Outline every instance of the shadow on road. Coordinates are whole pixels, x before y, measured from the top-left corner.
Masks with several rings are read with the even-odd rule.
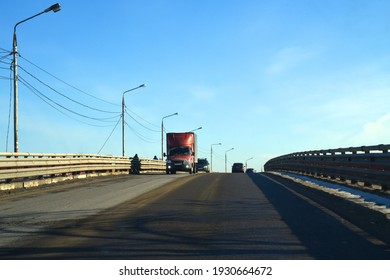
[[[300,193],[299,186],[290,183],[287,189],[260,174],[208,174],[201,176],[195,176],[184,185],[170,190],[160,188],[154,191],[85,219],[58,223],[17,243],[0,248],[0,259],[186,259],[367,259],[389,259],[388,247],[372,244],[356,230],[352,230],[348,225],[294,193],[289,188]],[[326,199],[320,203],[337,204],[336,200]],[[307,194],[314,200],[315,194]]]
[[[148,194],[86,219],[59,223],[29,237],[11,246],[0,248],[0,258],[5,259],[307,259],[306,250],[294,239],[286,239],[280,238],[289,233],[287,228],[281,228],[278,219],[265,220],[270,207],[245,174],[230,174],[224,175],[208,174],[203,176],[198,176],[188,184],[171,192],[165,197],[165,188],[154,191],[152,195]]]
[[[250,174],[249,176],[264,194],[270,202],[279,213],[283,220],[306,248],[310,255],[317,259],[333,260],[338,259],[354,260],[359,259],[363,260],[370,259],[390,259],[390,247],[372,236],[362,229],[347,221],[347,218],[352,217],[355,219],[360,219],[360,226],[368,228],[364,223],[363,219],[372,219],[367,222],[373,224],[375,219],[380,220],[388,226],[388,222],[383,215],[378,215],[342,199],[316,190],[313,190],[286,179],[283,179],[275,175],[267,174]],[[283,185],[276,183],[269,178],[282,182]]]

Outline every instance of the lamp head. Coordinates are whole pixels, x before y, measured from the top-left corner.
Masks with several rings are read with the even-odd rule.
[[[57,12],[61,10],[61,8],[60,4],[57,3],[44,10],[45,13],[50,12],[50,11]]]

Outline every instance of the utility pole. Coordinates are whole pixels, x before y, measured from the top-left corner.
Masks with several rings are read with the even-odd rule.
[[[122,100],[122,116],[121,114],[122,120],[122,156],[125,156],[125,100],[124,98],[125,94],[129,92],[137,89],[143,87],[145,87],[145,84],[142,84],[137,87],[130,89],[124,92],[123,91]]]
[[[18,124],[19,122],[18,117],[18,63],[17,59],[18,57],[17,42],[16,29],[18,25],[36,17],[40,15],[51,11],[56,12],[60,11],[61,10],[61,6],[57,3],[39,13],[21,21],[15,24],[14,28],[13,37],[13,76],[14,98],[14,152],[17,153],[19,152],[19,147]]]

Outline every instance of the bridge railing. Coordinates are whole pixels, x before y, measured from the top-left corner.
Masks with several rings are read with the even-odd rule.
[[[390,145],[377,145],[375,146],[368,146],[308,151],[293,153],[277,157],[267,161],[264,167],[265,171],[283,171],[300,173],[336,179],[343,181],[349,180],[353,184],[364,183],[365,186],[380,185],[384,189],[389,189],[390,185]]]
[[[165,172],[165,162],[159,160],[155,160],[140,158],[132,158],[117,156],[89,154],[52,154],[30,153],[0,153],[0,189],[11,189],[61,181],[71,179],[105,175],[126,174],[132,173]]]

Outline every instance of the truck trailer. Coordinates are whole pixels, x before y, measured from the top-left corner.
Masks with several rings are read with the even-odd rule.
[[[167,153],[166,154],[167,159],[166,162],[166,174],[174,174],[178,171],[183,171],[191,173],[196,173],[196,165],[198,156],[197,153],[197,147],[196,134],[193,132],[176,132],[174,133],[167,133],[166,136]]]

